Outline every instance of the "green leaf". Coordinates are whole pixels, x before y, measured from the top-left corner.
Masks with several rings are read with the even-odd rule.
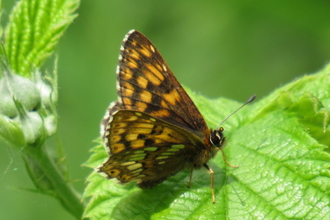
[[[139,189],[133,182],[122,186],[114,180],[109,180],[94,171],[88,178],[89,184],[85,191],[85,199],[92,197],[85,211],[85,216],[94,219],[330,219],[330,213],[330,156],[324,149],[329,146],[330,66],[316,74],[308,75],[303,77],[278,89],[268,96],[245,107],[221,125],[225,128],[226,141],[225,148],[227,159],[232,165],[238,165],[238,168],[229,167],[224,163],[221,153],[208,163],[215,174],[215,184],[216,204],[212,204],[209,175],[206,169],[194,171],[190,190],[186,187],[189,180],[189,171],[183,171],[151,189],[145,190]],[[216,128],[219,122],[236,109],[241,104],[236,102],[222,98],[211,100],[193,93],[186,89],[201,111],[211,128]],[[108,156],[101,143],[93,149],[93,153],[86,165],[96,169]]]
[[[18,2],[11,15],[10,22],[5,31],[5,48],[11,68],[16,73],[26,77],[31,75],[31,67],[40,68],[47,57],[48,57],[52,54],[57,43],[66,29],[77,15],[77,14],[72,13],[77,9],[79,2],[78,0],[23,0]]]

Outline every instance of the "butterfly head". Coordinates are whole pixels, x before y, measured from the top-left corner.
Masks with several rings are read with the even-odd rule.
[[[213,146],[215,146],[219,148],[223,145],[225,138],[223,133],[224,129],[223,127],[219,127],[221,128],[211,131],[210,139],[210,143],[211,142]]]

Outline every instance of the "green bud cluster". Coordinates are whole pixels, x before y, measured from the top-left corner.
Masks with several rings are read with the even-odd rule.
[[[46,138],[51,136],[56,132],[57,124],[57,116],[55,106],[57,102],[57,94],[54,81],[49,77],[42,75],[40,71],[35,70],[29,79],[12,72],[7,64],[2,64],[1,67],[0,90],[0,137],[10,144],[19,147],[25,146],[27,144],[35,146],[39,146],[42,145]]]

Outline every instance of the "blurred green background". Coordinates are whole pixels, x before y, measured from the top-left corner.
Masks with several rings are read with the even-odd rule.
[[[116,99],[115,78],[115,69],[122,39],[129,30],[134,28],[145,34],[157,47],[181,83],[199,93],[212,98],[220,96],[244,102],[251,94],[257,94],[259,100],[276,88],[291,81],[300,76],[318,71],[330,60],[330,0],[282,1],[188,1],[153,1],[149,0],[131,1],[98,0],[100,1],[83,0],[78,11],[79,16],[71,25],[57,48],[59,59],[59,112],[60,118],[58,135],[65,149],[75,187],[82,193],[85,186],[85,179],[92,170],[81,166],[90,156],[89,149],[95,145],[92,141],[99,136],[99,123],[109,103]],[[28,219],[41,220],[74,219],[60,205],[55,199],[25,190],[34,188],[27,174],[19,152],[0,142],[0,219]],[[2,18],[2,25],[6,24],[8,16],[16,0],[5,0]],[[52,138],[48,145],[55,146],[56,138]]]

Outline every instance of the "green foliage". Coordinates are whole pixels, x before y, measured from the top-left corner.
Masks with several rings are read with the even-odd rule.
[[[216,204],[212,204],[209,175],[206,170],[194,171],[191,189],[186,188],[189,180],[189,171],[183,171],[172,177],[150,190],[140,190],[133,182],[122,186],[114,180],[108,180],[94,171],[88,178],[89,184],[85,191],[84,198],[91,198],[84,215],[93,219],[270,219],[330,219],[330,175],[329,171],[330,161],[330,155],[323,150],[330,144],[329,132],[330,65],[323,70],[316,74],[305,76],[278,89],[268,96],[247,106],[223,124],[227,138],[225,152],[229,163],[240,166],[236,168],[228,167],[224,162],[220,153],[208,163],[215,173],[215,182]],[[205,117],[211,127],[216,127],[218,122],[238,107],[239,103],[224,99],[211,100],[195,94],[187,90]],[[93,153],[86,165],[93,168],[97,167],[108,157],[101,143],[93,149]]]
[[[32,67],[40,68],[46,59],[53,53],[54,49],[60,38],[69,25],[77,15],[73,13],[77,8],[79,0],[23,0],[18,2],[11,15],[9,23],[5,31],[5,48],[11,68],[14,72],[24,76],[31,76]]]
[[[80,196],[70,184],[70,177],[64,155],[60,145],[57,152],[50,153],[44,144],[47,139],[57,132],[57,114],[56,110],[57,98],[57,73],[49,74],[44,73],[40,70],[45,60],[54,52],[54,48],[68,26],[77,15],[73,13],[78,8],[79,0],[22,0],[17,3],[11,15],[9,24],[5,30],[5,42],[1,45],[0,62],[1,77],[0,82],[0,137],[13,147],[20,149],[27,171],[38,192],[58,199],[62,206],[78,219],[82,217],[83,207]]]

